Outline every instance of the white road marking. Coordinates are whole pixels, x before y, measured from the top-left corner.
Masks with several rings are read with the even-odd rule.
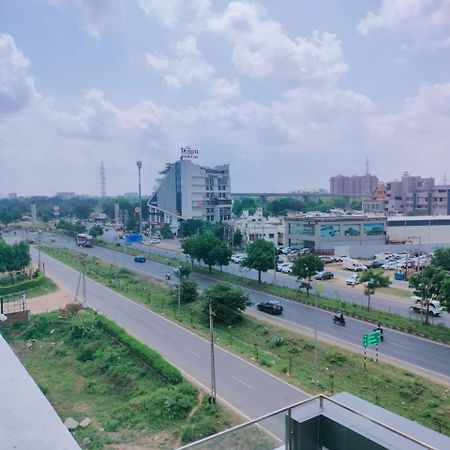
[[[406,350],[412,350],[412,348],[406,347],[392,342],[391,344],[395,346],[399,347]]]
[[[195,356],[199,358],[201,358],[201,356],[197,353],[188,348],[186,348],[186,350]]]
[[[253,387],[240,379],[234,376],[231,377],[233,378],[247,387],[251,389],[253,389]]]

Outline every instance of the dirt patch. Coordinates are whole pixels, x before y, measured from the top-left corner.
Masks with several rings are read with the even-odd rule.
[[[64,308],[68,303],[74,303],[74,297],[66,291],[60,288],[58,288],[55,292],[38,297],[29,299],[27,301],[27,305],[30,310],[32,314],[36,314],[46,312],[57,310]]]
[[[160,432],[155,434],[150,437],[143,437],[134,441],[135,442],[106,445],[104,449],[115,450],[158,450],[175,448],[174,446],[175,442],[168,432]]]

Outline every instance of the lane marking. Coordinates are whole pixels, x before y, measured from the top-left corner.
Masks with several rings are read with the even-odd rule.
[[[232,375],[232,379],[233,378],[244,385],[250,389],[253,389],[253,387],[247,383],[237,377]]]
[[[392,342],[391,341],[391,345],[393,345],[399,347],[403,349],[410,350],[412,350],[412,348],[406,347],[396,343]]]
[[[199,354],[188,348],[186,348],[187,351],[192,354],[198,358],[202,358],[201,357]]]

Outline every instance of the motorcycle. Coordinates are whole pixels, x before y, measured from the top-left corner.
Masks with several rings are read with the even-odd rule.
[[[170,280],[171,278],[171,276],[168,272],[165,276],[166,280]]]
[[[335,315],[333,319],[333,322],[336,324],[341,326],[345,326],[345,318],[338,316]]]
[[[383,329],[380,327],[378,327],[374,329],[373,332],[375,332],[379,331],[380,333],[380,341],[383,342],[384,340]]]

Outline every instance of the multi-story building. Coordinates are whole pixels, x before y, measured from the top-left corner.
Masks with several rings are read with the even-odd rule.
[[[400,181],[394,181],[386,183],[386,195],[384,203],[384,210],[387,215],[412,213],[426,215],[450,215],[450,185],[435,185],[435,178],[423,178],[419,176],[410,176],[408,172],[405,172]]]
[[[232,201],[230,191],[230,179],[229,164],[212,167],[206,167],[195,164],[189,159],[180,159],[173,164],[160,182],[157,188],[148,201],[148,205],[150,209],[150,222],[156,224],[169,223],[173,230],[177,230],[179,221],[193,218],[205,220],[212,222],[229,221],[231,216]]]
[[[373,192],[378,185],[378,179],[375,175],[366,174],[361,176],[354,175],[350,177],[348,176],[338,175],[334,177],[330,178],[330,193],[335,194],[366,194],[369,196],[371,196]]]

